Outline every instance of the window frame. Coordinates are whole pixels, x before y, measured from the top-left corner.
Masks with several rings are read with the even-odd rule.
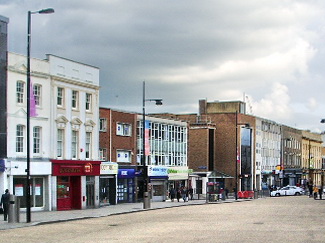
[[[16,103],[19,104],[23,104],[24,102],[24,96],[25,86],[25,82],[24,82],[20,80],[19,79],[16,83]]]
[[[107,130],[107,119],[105,118],[100,118],[99,121],[99,131],[102,132],[106,132]]]
[[[38,154],[38,156],[41,152],[41,128],[40,126],[37,126],[33,127],[33,154]],[[38,136],[35,136],[36,135]]]
[[[132,135],[132,125],[128,123],[117,123],[116,128],[116,135],[119,136],[124,136],[131,137]]]
[[[57,129],[57,150],[56,154],[57,158],[63,158],[64,156],[64,131],[66,130],[62,129]]]
[[[62,107],[64,107],[64,92],[65,92],[64,88],[60,87],[57,87],[57,106]]]
[[[77,108],[78,110],[79,96],[79,92],[75,90],[72,90],[71,105],[72,109],[76,110]]]
[[[91,110],[92,112],[92,94],[88,93],[86,93],[85,105],[86,111],[90,112]]]
[[[72,130],[71,137],[71,158],[74,159],[78,159],[78,146],[79,146],[78,142],[79,136],[79,132],[75,130]]]
[[[116,161],[119,163],[132,163],[132,151],[128,150],[121,150],[117,149],[116,152]],[[128,160],[124,159],[126,158],[130,158]],[[127,157],[124,156],[127,155]],[[119,156],[120,155],[122,156]]]
[[[33,92],[35,103],[35,105],[40,107],[42,103],[41,100],[42,102],[42,86],[39,84],[34,84],[33,87]]]
[[[91,157],[91,153],[92,137],[92,133],[90,132],[86,132],[85,143],[85,157],[86,159],[90,159]]]
[[[20,124],[19,123],[16,127],[16,153],[23,153],[24,151],[24,126]],[[18,130],[19,127],[19,132]]]

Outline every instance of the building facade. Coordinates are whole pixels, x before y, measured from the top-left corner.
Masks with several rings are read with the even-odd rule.
[[[101,192],[102,204],[106,198],[111,198],[110,203],[129,203],[143,200],[144,186],[144,175],[148,175],[150,184],[149,189],[153,201],[162,201],[166,200],[166,192],[170,186],[177,187],[188,185],[187,148],[187,123],[173,120],[157,118],[149,116],[145,117],[146,128],[143,129],[142,116],[136,113],[114,110],[107,108],[100,108],[100,152],[102,161],[109,164],[116,164],[118,167],[117,174],[101,174]],[[146,132],[146,148],[145,165],[142,164],[143,148],[142,132]]]
[[[52,191],[53,193],[52,208],[58,210],[83,209],[88,208],[99,207],[99,178],[100,174],[99,147],[99,68],[53,55],[48,55],[46,60],[49,64],[49,71],[51,78],[51,113],[51,119],[52,149],[51,159],[52,165]]]
[[[81,209],[99,206],[98,194],[100,169],[100,162],[98,158],[98,120],[99,70],[93,67],[51,55],[44,60],[31,58],[31,101],[30,124],[30,133],[28,137],[26,129],[27,115],[26,56],[12,53],[8,53],[8,95],[7,100],[8,104],[7,121],[8,132],[7,147],[8,158],[5,164],[3,179],[8,188],[19,198],[21,208],[26,208],[26,194],[27,142],[29,136],[30,148],[31,204],[32,210],[58,210]]]
[[[315,185],[319,187],[324,185],[324,169],[322,161],[322,143],[323,143],[321,134],[313,133],[309,131],[302,131],[301,163],[302,175],[302,184],[307,184]]]
[[[267,186],[280,186],[281,168],[280,170],[281,160],[281,125],[269,120],[261,118],[256,118],[257,123],[256,126],[256,170],[261,172],[261,177],[256,178],[259,183],[257,183],[257,190],[269,188]],[[259,181],[258,178],[262,178]],[[263,188],[260,187],[261,184]]]

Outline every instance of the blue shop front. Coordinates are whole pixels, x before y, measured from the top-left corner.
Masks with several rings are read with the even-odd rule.
[[[118,171],[117,195],[117,202],[120,203],[131,203],[135,202],[135,183],[136,169],[134,168],[119,168]]]
[[[148,175],[150,179],[151,194],[152,200],[157,202],[160,201],[166,201],[167,195],[168,169],[167,167],[159,166],[148,166]]]

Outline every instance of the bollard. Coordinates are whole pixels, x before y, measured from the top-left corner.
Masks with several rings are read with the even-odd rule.
[[[9,205],[8,218],[8,223],[19,223],[20,219],[20,205],[18,197],[14,195],[10,195]]]
[[[150,197],[149,192],[144,192],[144,200],[143,198],[144,202],[144,206],[143,204],[144,209],[147,209],[151,207],[150,202]]]

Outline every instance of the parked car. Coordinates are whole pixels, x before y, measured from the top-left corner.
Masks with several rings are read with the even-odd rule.
[[[281,188],[277,190],[272,191],[270,195],[273,196],[283,196],[298,195],[302,195],[304,194],[304,190],[302,188],[295,186],[287,186],[282,188]]]

